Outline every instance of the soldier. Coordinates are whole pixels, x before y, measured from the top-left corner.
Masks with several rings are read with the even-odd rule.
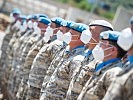
[[[10,58],[13,57],[13,50],[14,50],[14,47],[16,44],[20,36],[18,33],[19,30],[19,28],[21,24],[24,20],[26,20],[26,16],[23,15],[20,15],[18,18],[16,23],[19,23],[14,25],[17,28],[17,31],[13,35],[9,43],[8,48],[7,48],[8,57],[6,58],[8,62],[9,63],[5,64],[6,67],[4,71],[5,72],[5,78],[7,83],[8,78],[9,78],[10,69],[12,68],[10,66],[12,66],[12,61],[13,59]],[[9,57],[9,58],[8,58]]]
[[[35,33],[32,34],[34,35],[30,37],[25,46],[23,49],[21,56],[19,65],[18,65],[16,70],[16,74],[14,78],[16,78],[16,80],[14,84],[14,89],[15,95],[18,89],[19,84],[22,78],[23,70],[23,65],[25,61],[25,59],[31,47],[35,44],[41,39],[42,39],[46,30],[47,27],[49,27],[47,26],[51,24],[51,20],[49,18],[41,17],[38,19],[38,23],[39,22],[37,27]]]
[[[106,31],[101,33],[100,32],[100,37],[101,41],[99,43],[92,51],[93,56],[96,61],[98,62],[96,66],[95,67],[95,71],[94,73],[86,83],[81,92],[78,98],[78,100],[88,100],[86,99],[93,100],[101,100],[105,94],[109,86],[112,81],[121,70],[122,72],[122,65],[121,58],[127,53],[124,50],[117,45],[117,41],[120,34],[120,32],[112,31]]]
[[[53,59],[51,63],[50,64],[50,65],[47,70],[44,78],[41,90],[41,95],[45,90],[45,88],[50,79],[50,78],[52,75],[59,62],[63,57],[63,53],[65,48],[67,45],[64,41],[63,43],[63,47],[57,52],[60,52],[56,54]],[[57,37],[57,40],[62,41],[63,41],[63,38],[64,34],[70,30],[70,24],[74,22],[71,21],[65,21],[61,22],[61,27],[59,28],[60,30],[56,33]]]
[[[28,39],[33,31],[33,29],[28,26],[26,21],[24,21],[23,24],[23,30],[24,28],[23,33],[26,33],[20,37],[19,41],[17,41],[17,44],[16,42],[13,48],[14,51],[11,52],[13,53],[10,58],[11,62],[10,61],[10,66],[9,66],[11,69],[10,77],[8,83],[8,88],[11,92],[12,94],[13,92],[15,87],[15,83],[14,83],[16,79],[17,69],[18,71],[18,65],[20,64],[20,60],[19,60],[21,57],[21,53],[22,51],[28,40],[27,37]],[[30,18],[28,19],[27,20],[31,19],[29,20],[32,20],[35,18]],[[20,50],[21,52],[19,52]],[[13,95],[15,95],[14,93]]]
[[[22,21],[25,20],[25,16],[20,15],[17,20],[14,26],[14,27],[16,30],[16,31],[13,35],[9,43],[6,51],[7,55],[7,57],[4,59],[6,60],[4,66],[3,65],[4,69],[3,67],[4,76],[4,80],[7,84],[8,77],[9,79],[9,74],[10,72],[9,71],[11,67],[9,67],[8,65],[12,66],[11,65],[11,63],[12,59],[8,58],[11,57],[8,55],[12,55],[13,54],[12,50],[13,52],[13,47],[15,42],[17,41],[18,37],[17,31],[19,30],[19,26],[20,26]]]
[[[98,41],[99,43],[99,39],[98,35],[100,35],[100,33],[104,31],[113,30],[113,29],[112,25],[108,22],[104,20],[95,20],[93,21],[89,24],[89,28],[91,32],[91,33],[87,30],[84,31],[81,36],[81,41],[85,44],[86,44],[87,49],[84,54],[84,58],[82,62],[80,63],[82,64],[78,64],[78,66],[75,71],[73,75],[72,79],[69,85],[69,87],[67,93],[66,99],[68,100],[73,99],[71,100],[76,99],[77,99],[77,98],[86,82],[90,77],[93,73],[94,71],[94,67],[96,63],[93,57],[92,52],[92,51],[94,47],[97,43]]]
[[[37,34],[32,34],[33,32],[36,33],[38,32],[36,31],[40,29],[37,28],[38,23],[38,19],[41,17],[46,17],[46,15],[42,14],[37,14],[33,15],[29,15],[27,19],[27,22],[22,23],[24,24],[22,28],[23,29],[25,29],[21,31],[25,32],[22,34],[24,34],[20,39],[20,40],[16,46],[15,52],[16,51],[17,51],[19,52],[14,55],[17,57],[14,57],[13,65],[14,64],[13,66],[15,66],[19,65],[19,61],[21,61],[19,59],[22,51],[30,37],[33,37],[31,36],[35,37],[34,36],[35,35]]]
[[[82,55],[85,49],[84,44],[80,39],[80,38],[82,31],[86,30],[88,27],[87,25],[79,23],[72,23],[70,26],[71,30],[70,28],[69,32],[65,33],[64,36],[64,37],[63,41],[67,43],[69,48],[65,48],[69,50],[65,50],[64,55],[63,53],[63,57],[60,61],[51,77],[43,93],[42,94],[40,99],[42,100],[57,99],[65,99],[66,94],[68,87],[73,71],[76,67],[76,65],[74,66],[70,66],[74,64],[72,63],[79,60],[74,58],[74,57],[81,54]]]
[[[25,91],[27,91],[25,89],[27,88],[27,84],[28,78],[32,63],[34,59],[42,47],[55,40],[53,39],[54,40],[49,40],[48,37],[46,41],[45,35],[46,37],[50,36],[48,34],[52,34],[57,32],[57,30],[60,26],[60,22],[57,20],[53,20],[55,21],[51,20],[52,21],[50,26],[50,28],[49,26],[46,30],[46,33],[49,33],[47,34],[45,34],[43,39],[40,40],[37,45],[36,45],[32,48],[30,49],[29,53],[28,53],[25,61],[26,61],[23,67],[24,67],[23,70],[23,76],[22,74],[23,78],[21,82],[20,87],[17,94],[17,98],[22,98],[23,100],[23,97],[26,97],[23,95],[26,95],[24,91]],[[24,92],[24,94],[22,93]],[[46,36],[47,35],[49,36]]]
[[[123,30],[119,38],[118,37],[118,42],[117,42],[119,46],[123,48],[124,50],[128,51],[128,66],[126,65],[127,67],[118,75],[117,76],[108,89],[108,90],[104,98],[102,99],[105,100],[132,100],[133,98],[133,85],[132,87],[133,81],[132,82],[133,78],[133,18],[132,16],[130,23],[131,24],[131,28],[126,28],[128,29]]]
[[[2,69],[0,69],[1,71],[0,72],[4,72],[2,71],[3,69],[3,65],[5,64],[5,60],[7,56],[7,55],[6,51],[10,40],[11,39],[14,32],[14,30],[12,30],[12,27],[15,23],[18,17],[21,13],[21,11],[19,9],[15,8],[14,8],[11,13],[10,16],[11,14],[11,23],[8,27],[5,32],[6,34],[4,37],[3,42],[1,48],[1,53],[2,51],[1,55],[0,66]],[[2,75],[4,74],[0,74],[1,75]],[[3,76],[0,77],[2,78]]]
[[[53,37],[51,37],[51,40],[54,42],[52,42],[49,44],[42,47],[37,55],[34,60],[30,71],[28,83],[29,83],[30,87],[28,87],[27,99],[39,99],[40,93],[41,88],[44,76],[47,70],[47,69],[52,61],[56,53],[58,53],[58,51],[62,48],[63,44],[63,42],[61,41],[56,40],[54,41],[53,40],[55,36],[55,32],[53,35]],[[57,23],[64,21],[62,18],[59,17],[54,20],[60,21]],[[56,31],[57,33],[57,28]],[[59,28],[58,29],[59,31]]]

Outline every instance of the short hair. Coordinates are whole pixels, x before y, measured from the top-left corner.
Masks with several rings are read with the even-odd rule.
[[[108,27],[102,26],[103,27],[103,31],[110,31],[108,30],[113,31],[112,29]]]
[[[56,27],[56,28],[60,27],[60,25],[55,23]]]
[[[118,58],[122,58],[127,52],[128,51],[124,51],[121,47],[120,48],[116,41],[110,41],[109,39],[109,43],[116,47],[118,52],[117,56]]]

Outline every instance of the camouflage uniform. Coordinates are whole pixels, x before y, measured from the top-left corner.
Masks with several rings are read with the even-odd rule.
[[[36,45],[32,48],[30,50],[27,55],[23,68],[23,70],[21,74],[23,76],[21,81],[21,85],[20,83],[19,88],[17,94],[17,99],[25,99],[23,98],[25,94],[24,91],[27,91],[25,90],[27,85],[26,86],[29,76],[29,74],[32,64],[33,61],[36,56],[41,48],[45,45],[47,44],[42,40],[44,39],[42,39],[36,44],[38,45]]]
[[[25,37],[29,35],[27,33],[25,33],[22,37],[21,36],[19,40],[16,44],[14,48],[13,46],[14,50],[13,48],[14,51],[13,50],[12,53],[9,54],[7,58],[8,58],[7,63],[8,70],[7,70],[9,73],[8,88],[7,86],[8,90],[14,91],[12,90],[14,90],[13,87],[14,87],[13,84],[14,86],[13,79],[15,73],[16,67],[18,64],[20,56],[21,55],[19,51],[23,49],[21,47],[24,43],[23,44],[24,40],[26,42],[25,38],[27,38]],[[30,29],[29,34],[30,32],[29,36],[31,33],[32,33]],[[7,50],[10,51],[10,49]],[[13,53],[13,52],[14,52],[14,56]]]
[[[23,76],[20,84],[19,87],[18,91],[16,97],[17,95],[17,99],[26,99],[26,95],[28,86],[27,87],[27,82],[29,78],[29,75],[32,64],[34,59],[38,53],[41,48],[47,45],[47,44],[44,39],[41,39],[38,43],[33,45],[30,50],[26,58],[23,68],[24,69],[19,71],[21,71],[20,74],[22,76]],[[52,42],[51,39],[48,43]],[[54,39],[53,40],[54,42]]]
[[[123,65],[121,61],[119,60],[120,61],[116,61],[112,63],[110,63],[106,65],[98,71],[94,73],[86,83],[81,92],[77,100],[97,100],[102,99],[106,92],[110,84],[117,74],[121,71],[122,71],[122,65]]]
[[[50,80],[47,85],[45,89],[45,90],[41,96],[40,100],[50,100],[48,99],[52,100],[55,99],[53,100],[58,100],[62,99],[61,100],[65,99],[66,93],[71,79],[73,74],[74,69],[76,68],[81,61],[80,57],[77,55],[82,55],[84,53],[85,47],[81,46],[78,47],[68,52],[65,52],[63,58],[59,63],[53,74],[50,79]]]
[[[64,48],[61,49],[59,54],[58,52],[56,55],[57,56],[55,56],[47,70],[46,74],[44,78],[41,90],[41,95],[45,90],[45,88],[50,79],[50,78],[52,75],[58,64],[63,57],[63,55],[65,48],[64,50],[65,46],[64,44]]]
[[[33,30],[27,30],[27,32],[21,37],[20,38],[14,49],[14,53],[15,51],[13,59],[13,63],[12,63],[14,68],[18,67],[16,66],[19,65],[19,60],[20,62],[19,58],[20,60],[21,54],[23,49],[27,43],[27,42],[30,38],[32,34]]]
[[[88,53],[88,55],[86,56],[87,53],[85,53],[85,57],[83,61],[79,67],[78,66],[74,72],[73,76],[68,89],[66,97],[66,100],[71,100],[75,99],[73,100],[77,99],[77,98],[86,82],[90,77],[93,73],[94,69],[96,63],[92,55],[91,51],[89,51],[87,50],[89,49],[85,50],[89,52]]]
[[[1,75],[0,73],[1,77],[0,78],[3,78],[5,73],[6,64],[6,60],[4,59],[7,59],[8,54],[7,53],[7,49],[9,45],[9,43],[12,37],[14,32],[16,31],[11,29],[12,27],[12,25],[9,25],[6,30],[5,34],[1,48],[1,53],[2,51],[1,56],[0,64],[0,68],[1,72],[0,70]],[[4,72],[4,73],[3,74],[3,72]]]
[[[63,42],[61,41],[56,40],[47,45],[41,48],[41,49],[37,55],[34,60],[30,71],[28,83],[31,86],[28,88],[27,99],[39,99],[40,93],[41,88],[44,77],[46,74],[46,72],[48,68],[50,65],[50,64],[55,56],[60,50],[63,46]]]
[[[108,89],[108,90],[104,98],[102,99],[105,100],[133,100],[133,64],[131,65],[130,65],[126,68],[118,75],[117,76]]]
[[[31,47],[38,42],[41,38],[42,37],[40,37],[36,34],[34,35],[32,35],[34,36],[30,38],[27,42],[24,48],[23,49],[20,59],[20,62],[16,69],[15,73],[16,73],[14,76],[15,80],[14,87],[14,92],[16,95],[18,88],[20,81],[21,83],[22,76],[21,75],[23,71],[23,66],[25,62],[25,59]]]

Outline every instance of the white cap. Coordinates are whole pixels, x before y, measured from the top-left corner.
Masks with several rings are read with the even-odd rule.
[[[130,28],[127,28],[123,30],[122,31],[119,37],[118,38],[117,43],[123,50],[127,51],[132,47],[133,43],[133,33],[132,33]]]
[[[113,26],[108,22],[104,20],[96,20],[92,21],[89,25],[90,26],[95,26],[95,25],[107,27],[111,29],[112,30],[113,30]]]

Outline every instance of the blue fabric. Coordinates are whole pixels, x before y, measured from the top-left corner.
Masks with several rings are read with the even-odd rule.
[[[65,26],[70,28],[71,24],[75,23],[72,21],[61,20],[63,21],[59,24],[62,26]]]
[[[67,42],[66,44],[63,40],[63,46],[67,46]]]
[[[28,14],[27,19],[32,19],[36,20],[40,18],[41,17],[49,18],[48,17],[48,16],[44,14],[31,14],[33,15],[29,15]]]
[[[51,21],[57,24],[61,25],[61,22],[65,20],[59,17],[55,17],[50,19],[52,20]]]
[[[24,15],[20,15],[19,18],[23,19],[21,20],[26,20],[27,18],[28,17]]]
[[[77,49],[84,48],[85,50],[85,46],[84,45],[82,46],[78,46],[74,48],[71,50],[66,50],[67,54],[68,53],[72,51]]]
[[[37,16],[39,18],[40,17],[44,17],[48,18],[48,16],[44,14],[36,14],[33,16]]]
[[[100,39],[104,39],[102,40],[106,39],[104,40],[110,40],[117,41],[119,36],[121,33],[116,31],[103,31],[105,32],[101,32],[100,35]]]
[[[105,66],[109,64],[120,60],[120,58],[114,58],[109,60],[108,60],[97,65],[95,69],[96,72],[101,69],[105,67]]]
[[[51,21],[49,18],[44,17],[40,17],[38,20],[38,21],[47,25],[50,25]]]
[[[11,12],[11,13],[16,14],[21,14],[21,13],[20,9],[16,8],[14,8]]]
[[[91,53],[92,55],[92,50],[88,50],[88,52],[83,55],[86,57],[88,57]]]
[[[132,63],[133,65],[133,55],[129,56],[128,55],[128,59],[131,65]]]
[[[81,32],[85,30],[89,27],[88,26],[82,23],[72,23],[71,25],[70,23],[70,28],[72,28],[72,29],[77,31],[81,33],[83,33]]]

